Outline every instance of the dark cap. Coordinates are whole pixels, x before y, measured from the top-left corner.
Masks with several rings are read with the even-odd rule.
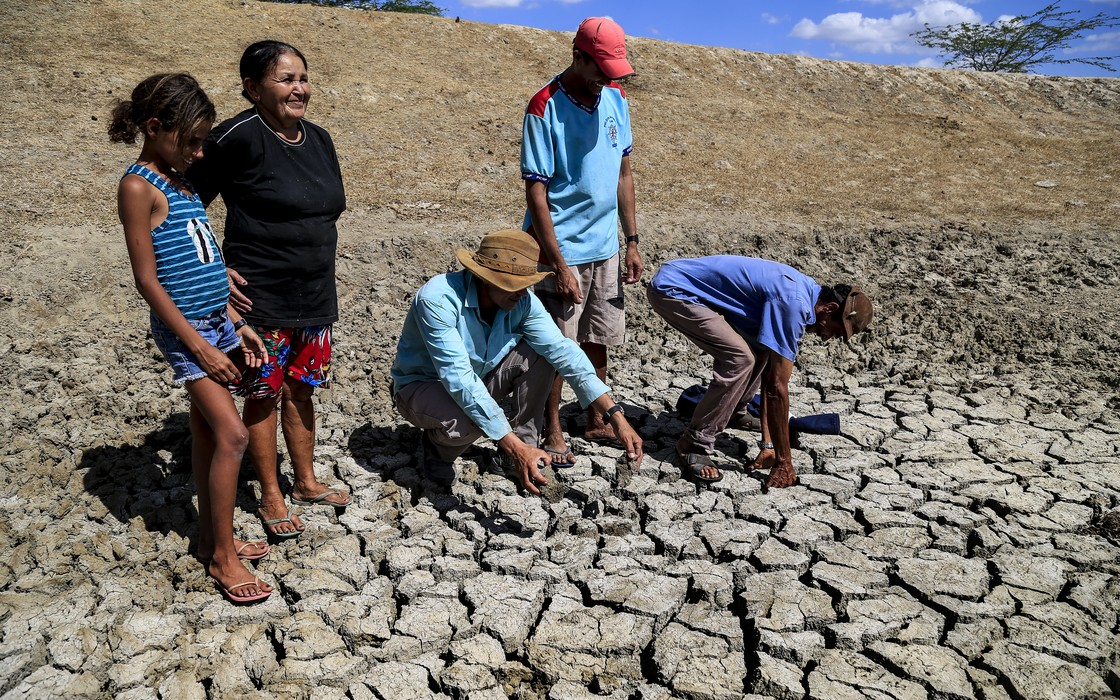
[[[864,331],[872,323],[873,309],[870,298],[857,286],[853,286],[844,303],[842,314],[842,319],[845,331],[845,341],[849,341],[854,334]]]

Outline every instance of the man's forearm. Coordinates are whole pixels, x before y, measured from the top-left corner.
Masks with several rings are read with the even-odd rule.
[[[763,408],[765,433],[774,446],[777,462],[792,465],[792,454],[789,439],[789,383],[793,368],[792,362],[771,351],[764,371],[763,386]]]
[[[625,157],[620,172],[617,194],[620,221],[624,237],[637,235],[636,216],[636,200],[633,179],[629,164],[629,157]]]
[[[766,420],[765,424],[770,440],[773,444],[778,462],[792,463],[792,455],[789,438],[789,426],[788,422],[789,408],[788,385],[779,385],[767,387],[765,397],[765,412]]]

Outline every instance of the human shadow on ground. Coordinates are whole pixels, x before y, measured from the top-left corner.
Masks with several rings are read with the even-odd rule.
[[[139,517],[147,531],[166,535],[172,532],[191,542],[192,551],[198,534],[198,514],[193,500],[196,494],[191,467],[191,440],[188,412],[178,412],[166,417],[161,427],[145,436],[141,442],[99,446],[85,450],[77,467],[83,472],[83,484],[87,492],[101,500],[111,516],[122,524]],[[237,505],[245,510],[255,510],[256,500],[252,489],[244,480],[244,470],[238,486]]]
[[[516,519],[501,513],[487,514],[475,504],[467,503],[449,489],[438,486],[421,476],[419,466],[423,458],[420,442],[420,430],[406,423],[381,427],[366,422],[351,432],[348,442],[349,453],[359,467],[378,475],[385,481],[410,490],[412,506],[417,505],[422,497],[448,522],[474,520],[491,534],[510,534],[528,539],[534,532]],[[494,450],[474,445],[469,448],[458,461],[458,469],[464,470],[477,468],[479,473],[502,471],[497,467]],[[472,461],[475,467],[467,467]]]
[[[368,422],[359,426],[350,433],[347,446],[351,456],[359,467],[369,472],[377,474],[387,481],[393,481],[393,473],[405,466],[416,466],[416,457],[420,447],[420,431],[405,423],[389,426],[377,426]]]

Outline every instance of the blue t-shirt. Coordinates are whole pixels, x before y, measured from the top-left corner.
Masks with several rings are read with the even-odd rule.
[[[795,360],[800,340],[806,327],[816,322],[815,305],[822,288],[811,278],[784,264],[762,259],[726,255],[673,260],[662,265],[652,279],[651,285],[655,291],[675,299],[708,307],[724,316],[728,322],[762,345],[791,361]]]
[[[618,182],[622,158],[629,155],[633,146],[628,104],[623,89],[616,82],[604,87],[594,107],[587,107],[565,92],[558,75],[529,101],[524,120],[521,159],[522,178],[546,183],[550,213],[561,253],[566,263],[572,265],[607,260],[618,252]],[[528,231],[532,222],[527,211],[523,228]]]

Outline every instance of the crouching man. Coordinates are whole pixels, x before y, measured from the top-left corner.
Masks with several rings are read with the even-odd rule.
[[[791,267],[773,261],[737,256],[713,256],[669,261],[659,268],[646,293],[654,310],[714,360],[713,375],[707,391],[696,407],[689,428],[677,443],[678,460],[685,475],[701,482],[717,482],[723,477],[709,457],[717,437],[733,417],[745,415],[745,407],[761,385],[761,452],[747,470],[771,468],[765,487],[786,487],[797,483],[789,441],[789,383],[802,336],[808,331],[827,341],[838,336],[846,341],[869,326],[873,313],[871,302],[858,286],[840,285],[824,287]]]
[[[417,293],[408,312],[391,372],[394,384],[394,403],[403,417],[423,431],[424,476],[439,485],[450,486],[456,478],[454,459],[482,436],[492,439],[508,458],[523,488],[539,494],[538,485],[547,483],[537,464],[552,460],[539,446],[545,403],[556,371],[570,384],[583,408],[593,407],[613,427],[630,459],[641,463],[643,443],[577,343],[564,337],[529,287],[553,273],[538,271],[539,245],[522,231],[506,230],[486,234],[475,253],[459,248],[456,255],[465,269],[432,277]],[[512,394],[512,414],[508,419],[497,401]]]

